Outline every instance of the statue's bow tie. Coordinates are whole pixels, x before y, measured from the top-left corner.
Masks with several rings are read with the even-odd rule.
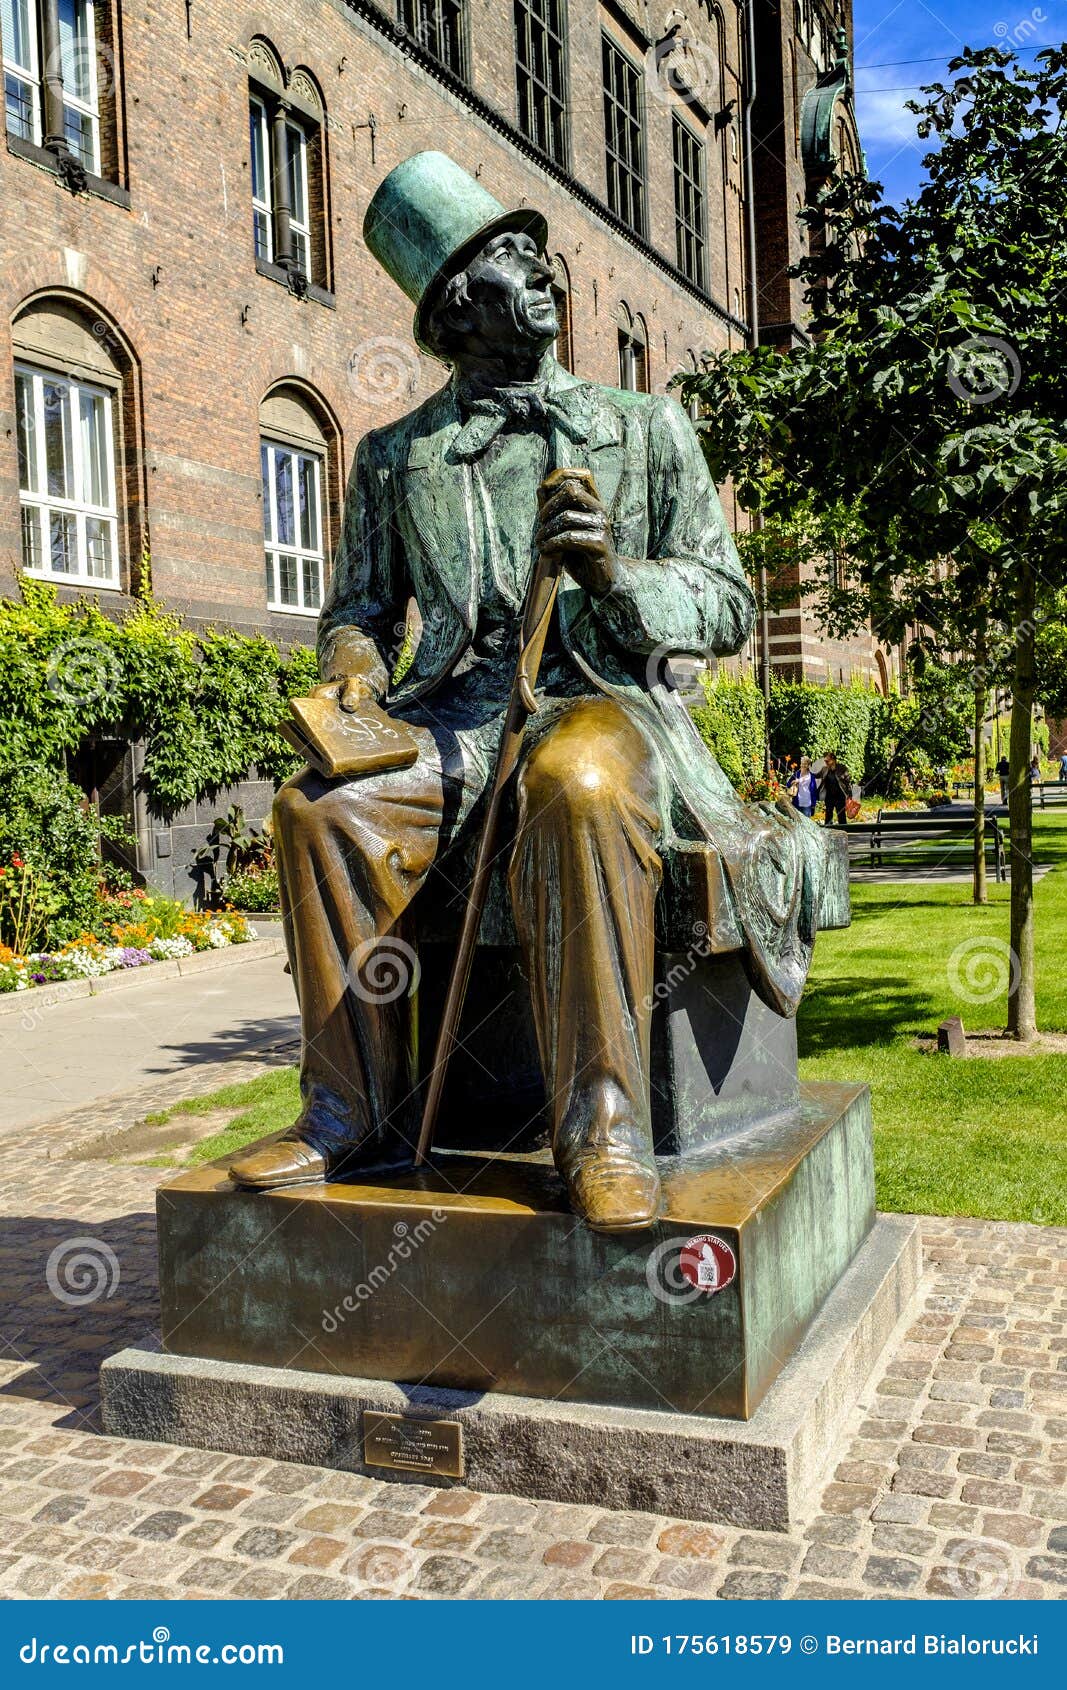
[[[453,457],[469,461],[481,455],[505,425],[514,423],[531,431],[557,430],[573,441],[582,442],[588,438],[589,420],[579,412],[569,412],[543,385],[507,387],[476,393],[460,388],[457,392],[459,407],[466,420],[450,446]]]

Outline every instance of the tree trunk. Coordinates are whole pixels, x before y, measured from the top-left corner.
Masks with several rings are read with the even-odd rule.
[[[1032,722],[1035,687],[1035,584],[1030,562],[1024,559],[1019,568],[1018,609],[1009,750],[1010,774],[1009,809],[1011,894],[1010,957],[1011,972],[1008,1000],[1008,1032],[1022,1043],[1032,1039],[1036,1031],[1032,845],[1032,797],[1029,775],[1032,741]]]
[[[975,645],[974,690],[974,832],[973,903],[983,905],[987,903],[987,886],[985,846],[984,721],[988,699],[985,627],[979,630]]]

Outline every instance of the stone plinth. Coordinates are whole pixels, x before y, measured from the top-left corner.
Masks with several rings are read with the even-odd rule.
[[[466,1470],[461,1479],[432,1478],[431,1483],[731,1524],[748,1528],[783,1530],[794,1520],[827,1470],[844,1426],[884,1348],[909,1314],[921,1272],[920,1230],[912,1217],[881,1217],[809,1329],[805,1338],[749,1421],[545,1400],[501,1393],[460,1392],[285,1368],[127,1350],[105,1361],[101,1375],[104,1424],[109,1434],[388,1476],[364,1463],[363,1419],[366,1409],[461,1422]],[[531,1326],[545,1315],[536,1299],[524,1311]],[[394,1481],[426,1483],[426,1475],[391,1472]]]

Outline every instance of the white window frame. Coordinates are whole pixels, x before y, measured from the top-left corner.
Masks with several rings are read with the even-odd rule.
[[[325,595],[325,558],[323,512],[324,456],[267,435],[261,435],[261,455],[266,450],[269,465],[264,500],[264,543],[267,579],[267,601],[269,609],[276,612],[318,618]],[[292,459],[292,473],[294,492],[298,484],[298,460],[303,459],[315,466],[317,547],[308,549],[299,544],[289,545],[278,543],[277,488],[275,457],[278,453]],[[283,603],[280,596],[280,558],[282,554],[296,558],[298,603]],[[309,561],[318,565],[319,603],[314,606],[305,605],[304,564]],[[299,513],[294,509],[295,523],[299,526]]]
[[[89,94],[88,99],[72,94],[64,83],[63,97],[64,117],[68,108],[90,120],[91,158],[86,167],[92,174],[100,174],[100,136],[96,22],[95,17],[95,0],[84,0],[85,14],[85,34],[81,41],[89,72]]]
[[[20,510],[32,509],[38,512],[42,559],[48,558],[51,514],[75,518],[77,570],[73,572],[57,571],[48,566],[33,568],[23,564],[23,573],[35,578],[54,581],[72,581],[104,590],[121,590],[119,561],[113,394],[107,386],[62,375],[45,367],[18,360],[15,365],[15,374],[30,378],[36,440],[36,475],[39,491],[19,488]],[[71,465],[74,490],[84,492],[84,469],[79,421],[81,393],[103,400],[107,504],[95,505],[82,498],[62,498],[48,493],[45,439],[44,384],[66,388],[71,416]],[[111,576],[100,576],[89,574],[85,521],[90,518],[104,522],[110,537]]]
[[[253,241],[256,248],[255,213],[263,215],[267,239],[266,262],[273,261],[274,248],[271,153],[269,118],[265,102],[254,92],[250,96],[250,111],[255,114],[259,134],[260,150],[263,164],[262,181],[265,195],[256,196],[254,177],[254,149],[252,153],[251,163],[253,175],[252,187],[253,221]]]
[[[292,122],[286,122],[286,140],[287,150],[296,142],[296,155],[299,161],[299,180],[301,191],[302,205],[298,207],[292,192],[292,173],[289,174],[290,198],[290,229],[293,242],[295,259],[302,242],[303,262],[297,262],[297,268],[310,279],[311,269],[311,242],[310,197],[308,170],[308,144],[306,132],[302,126]],[[286,164],[288,169],[289,159],[287,155]]]
[[[31,109],[31,140],[40,146],[42,138],[41,115],[41,82],[39,24],[36,0],[26,0],[30,65],[21,65],[10,56],[8,49],[10,45],[5,39],[3,46],[3,67],[5,83],[5,129],[7,124],[6,103],[6,82],[9,75],[29,90]]]

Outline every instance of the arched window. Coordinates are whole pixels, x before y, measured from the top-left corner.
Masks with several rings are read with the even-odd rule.
[[[876,651],[876,657],[878,688],[883,696],[888,696],[890,691],[890,679],[888,667],[882,651]]]
[[[49,294],[26,305],[13,322],[15,407],[23,569],[34,576],[113,589],[123,586],[124,560],[133,554],[130,531],[141,508],[134,431],[133,359],[118,330],[87,302]]]
[[[552,292],[556,306],[559,331],[555,346],[555,356],[563,368],[574,374],[573,331],[571,283],[567,266],[561,255],[556,254],[552,260],[553,273]]]
[[[618,317],[619,386],[624,390],[649,393],[649,377],[647,332],[640,315],[634,316],[625,302],[621,302]]]
[[[254,250],[258,269],[288,283],[296,293],[329,288],[329,255],[325,147],[325,112],[321,94],[312,73],[300,65],[288,76],[277,53],[265,40],[256,37],[249,50],[249,123]]]
[[[281,383],[270,391],[260,406],[261,466],[267,603],[270,610],[317,616],[325,593],[327,560],[331,553],[338,494],[339,439],[336,424],[324,403],[299,383]]]

